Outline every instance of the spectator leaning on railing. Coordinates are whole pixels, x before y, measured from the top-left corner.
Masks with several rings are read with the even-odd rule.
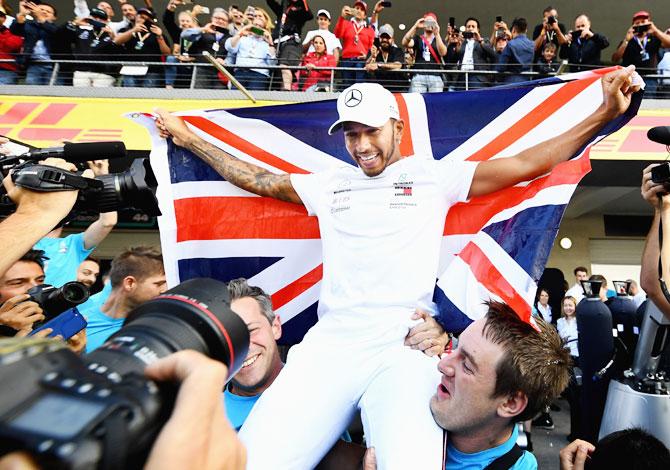
[[[574,27],[568,37],[570,43],[568,49],[568,61],[571,65],[571,72],[577,72],[590,69],[592,67],[583,67],[580,65],[588,65],[597,66],[602,65],[601,58],[601,51],[609,46],[609,41],[604,35],[591,31],[591,23],[589,18],[586,14],[582,14],[576,17]]]
[[[55,22],[57,13],[55,7],[46,3],[37,4],[21,0],[19,4],[19,13],[9,29],[13,34],[24,37],[23,53],[17,59],[17,63],[26,68],[26,78],[25,83],[29,85],[44,85],[49,83],[53,72],[53,64],[37,63],[39,61],[52,59],[51,55],[58,28]]]
[[[545,78],[552,74],[555,74],[558,70],[560,64],[557,58],[557,49],[555,44],[551,43],[547,43],[544,47],[541,57],[536,62],[534,66],[534,70],[539,73],[538,78]]]
[[[235,66],[251,66],[255,68],[236,68],[234,77],[246,88],[252,90],[268,90],[270,70],[264,67],[276,64],[274,42],[269,30],[273,24],[266,12],[260,8],[256,8],[253,22],[247,25],[226,41],[225,48],[230,53],[235,54]]]
[[[372,47],[368,56],[365,67],[367,81],[378,83],[393,92],[403,92],[407,91],[408,85],[407,74],[397,71],[403,67],[404,61],[404,54],[402,50],[394,44],[394,31],[390,24],[385,24],[379,28],[379,38]]]
[[[312,46],[315,50],[306,54],[302,61],[301,66],[306,67],[307,71],[301,70],[297,73],[297,81],[294,88],[304,91],[317,91],[318,88],[330,89],[331,76],[335,72],[331,70],[316,70],[317,67],[336,67],[336,58],[331,54],[327,54],[326,44],[324,38],[319,35],[314,35],[312,39]]]
[[[13,62],[0,62],[0,85],[5,85],[16,84],[18,79],[18,67],[15,60],[23,45],[23,38],[19,36],[12,34],[9,29],[4,25],[7,21],[7,16],[4,11],[0,11],[0,59],[9,60]]]
[[[646,11],[639,11],[633,15],[632,25],[628,30],[624,39],[612,56],[612,62],[621,62],[622,66],[635,65],[642,75],[656,73],[656,68],[659,58],[659,48],[664,47],[670,47],[670,35],[659,30],[651,20],[651,14]],[[645,83],[645,95],[653,96],[657,87],[657,79],[644,77]]]

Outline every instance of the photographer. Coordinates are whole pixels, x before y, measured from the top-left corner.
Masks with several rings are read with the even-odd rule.
[[[659,48],[664,47],[670,47],[670,36],[659,30],[651,20],[651,14],[646,11],[639,11],[633,15],[632,25],[628,30],[624,39],[612,56],[612,62],[617,63],[621,61],[622,66],[635,65],[643,76],[646,85],[645,95],[652,98],[657,88],[657,78],[644,78],[645,74],[655,74],[659,56]]]
[[[578,72],[584,70],[590,70],[592,67],[583,67],[580,65],[590,65],[597,66],[602,65],[601,56],[601,51],[609,46],[609,41],[605,36],[599,33],[594,33],[591,29],[591,22],[587,15],[583,14],[578,16],[575,20],[574,28],[569,35],[570,44],[568,48],[568,61],[571,65],[571,72]]]
[[[561,51],[561,58],[563,55],[562,46],[567,44],[568,40],[566,36],[566,29],[564,24],[558,22],[558,12],[554,7],[548,6],[543,11],[543,19],[542,23],[535,26],[532,38],[534,43],[535,53],[534,60],[537,60],[541,55],[545,45],[552,42],[556,47],[556,51]]]
[[[227,65],[226,61],[228,54],[225,46],[226,42],[231,36],[229,32],[229,14],[222,8],[215,8],[212,13],[210,22],[198,31],[194,29],[192,35],[185,31],[181,34],[181,42],[192,42],[187,55],[193,60],[199,63],[208,63],[207,59],[201,54],[206,51],[223,65]],[[200,67],[197,71],[195,88],[221,89],[225,87],[224,83],[220,80],[218,71],[212,67]]]
[[[456,51],[457,55],[457,60],[460,70],[486,70],[490,69],[491,65],[497,62],[497,56],[488,39],[484,39],[480,33],[480,24],[478,18],[470,17],[465,21],[465,30],[463,34],[464,41],[459,43]],[[490,78],[486,75],[470,74],[468,80],[470,89],[481,88],[487,86]]]
[[[115,79],[114,75],[118,72],[118,66],[99,64],[85,64],[90,60],[104,60],[106,56],[110,56],[108,60],[112,61],[114,55],[118,53],[119,49],[113,41],[115,35],[109,24],[109,19],[106,12],[98,8],[92,8],[88,18],[78,19],[65,25],[59,29],[59,33],[72,47],[74,58],[80,62],[74,66],[73,87],[110,87],[114,85]]]
[[[160,382],[177,382],[181,384],[172,414],[154,442],[144,468],[148,470],[166,470],[192,468],[203,470],[241,470],[245,468],[246,456],[245,450],[225,417],[225,410],[220,396],[228,374],[228,370],[225,365],[193,350],[183,350],[158,360],[146,367],[145,374],[147,378]],[[27,453],[14,452],[0,459],[0,469],[12,468],[35,469],[39,468]]]
[[[654,209],[654,215],[651,227],[646,239],[641,262],[640,285],[654,304],[670,319],[670,302],[666,299],[660,286],[658,268],[659,259],[662,255],[659,242],[659,227],[662,216],[664,233],[670,233],[670,228],[668,224],[670,220],[670,197],[667,193],[667,188],[662,184],[654,183],[651,179],[651,169],[659,164],[653,164],[646,167],[642,174],[641,195]],[[667,270],[670,266],[670,259],[667,252],[667,248],[670,244],[665,243],[666,253],[662,260],[663,273],[662,278],[667,281],[670,277]]]
[[[107,236],[116,224],[118,219],[117,212],[101,213],[99,219],[91,224],[84,232],[72,234],[60,239],[63,229],[59,227],[53,230],[35,244],[35,249],[43,250],[48,260],[45,266],[46,278],[46,283],[59,286],[67,282],[75,280],[78,267]],[[107,160],[98,160],[88,163],[95,177],[109,174],[109,165]]]
[[[440,35],[440,28],[435,13],[427,12],[423,17],[418,19],[415,23],[407,32],[402,40],[402,47],[414,49],[415,61],[413,69],[439,69],[443,67],[443,58],[447,53],[447,47],[444,43]],[[421,93],[432,92],[442,92],[444,88],[444,84],[442,74],[429,73],[414,74],[411,80],[410,92],[417,92]],[[416,31],[423,28],[423,33],[419,35]]]

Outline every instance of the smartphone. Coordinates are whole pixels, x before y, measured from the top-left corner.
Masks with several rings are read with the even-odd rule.
[[[94,28],[94,29],[99,30],[103,29],[106,25],[106,23],[90,18],[86,18],[85,21]]]
[[[373,42],[373,45],[378,49],[382,48],[381,47],[380,39],[379,38],[375,38]]]
[[[449,17],[449,25],[452,29],[455,28],[455,17]]]
[[[502,16],[496,16],[496,22],[502,22]]]
[[[642,24],[644,25],[639,25],[633,26],[634,33],[636,34],[640,34],[645,32],[648,31],[648,30],[650,26],[649,24]]]
[[[50,328],[53,330],[49,335],[49,337],[61,336],[65,340],[70,338],[85,328],[88,324],[77,308],[72,308],[57,316],[51,320],[44,323],[39,327],[33,330],[28,336],[31,336],[40,331],[46,328]]]
[[[224,33],[228,32],[228,28],[223,27],[219,26],[214,26],[214,29],[218,32]]]
[[[470,39],[474,38],[474,33],[470,31],[463,31],[462,34],[465,40],[466,39]]]
[[[571,31],[571,33],[573,40],[579,39],[577,38],[581,37],[581,30],[575,30]]]
[[[264,35],[265,31],[262,29],[254,26],[250,28],[251,32],[257,35],[262,36]]]
[[[390,1],[382,1],[381,4],[382,7],[387,8],[392,7],[392,2]]]

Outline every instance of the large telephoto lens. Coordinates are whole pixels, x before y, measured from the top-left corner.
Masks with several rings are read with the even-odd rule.
[[[109,338],[103,346],[87,356],[86,360],[90,364],[103,365],[119,379],[131,371],[142,375],[146,365],[175,352],[186,349],[193,349],[222,362],[229,368],[229,379],[239,370],[248,353],[249,339],[248,328],[244,321],[230,309],[230,302],[226,284],[209,278],[190,279],[169,290],[160,296],[141,305],[129,314],[122,329]]]

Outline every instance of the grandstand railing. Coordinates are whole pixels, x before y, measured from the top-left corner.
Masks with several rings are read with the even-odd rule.
[[[455,65],[447,64],[444,68],[434,69],[424,69],[402,68],[387,73],[399,76],[392,81],[375,79],[371,80],[401,91],[406,91],[409,87],[411,76],[419,74],[441,75],[445,83],[444,91],[466,90],[504,84],[509,76],[522,76],[528,80],[565,74],[571,70],[571,64],[563,62],[555,73],[543,74],[534,70],[517,73],[504,72],[492,69],[472,70],[458,70]],[[211,64],[198,62],[178,63],[169,63],[158,61],[88,60],[90,61],[57,59],[45,61],[33,61],[32,64],[53,65],[53,69],[49,83],[52,86],[58,83],[58,78],[64,78],[79,66],[88,65],[114,66],[120,68],[124,66],[152,66],[164,68],[173,67],[190,71],[186,74],[182,73],[178,88],[195,89],[198,75],[204,68],[213,69]],[[308,68],[297,65],[287,66],[272,65],[252,66],[226,65],[227,69],[234,73],[234,69],[266,69],[270,71],[268,90],[281,86],[281,77],[279,71],[287,69],[308,72]],[[343,82],[339,75],[346,71],[365,73],[363,69],[350,67],[316,67],[315,70],[330,71],[330,78],[318,91],[336,91],[350,84]],[[656,70],[639,70],[647,81],[653,80],[658,82],[654,98],[670,98],[670,76],[656,73]],[[120,86],[121,76],[118,72],[113,74],[117,79],[116,86]],[[0,63],[13,63],[14,59],[0,59]],[[476,78],[473,82],[473,77],[485,77],[486,81],[482,83]],[[188,82],[184,83],[184,75],[188,76]],[[525,67],[533,64],[521,64]],[[582,69],[589,68],[582,65]],[[593,69],[602,67],[589,67]]]

